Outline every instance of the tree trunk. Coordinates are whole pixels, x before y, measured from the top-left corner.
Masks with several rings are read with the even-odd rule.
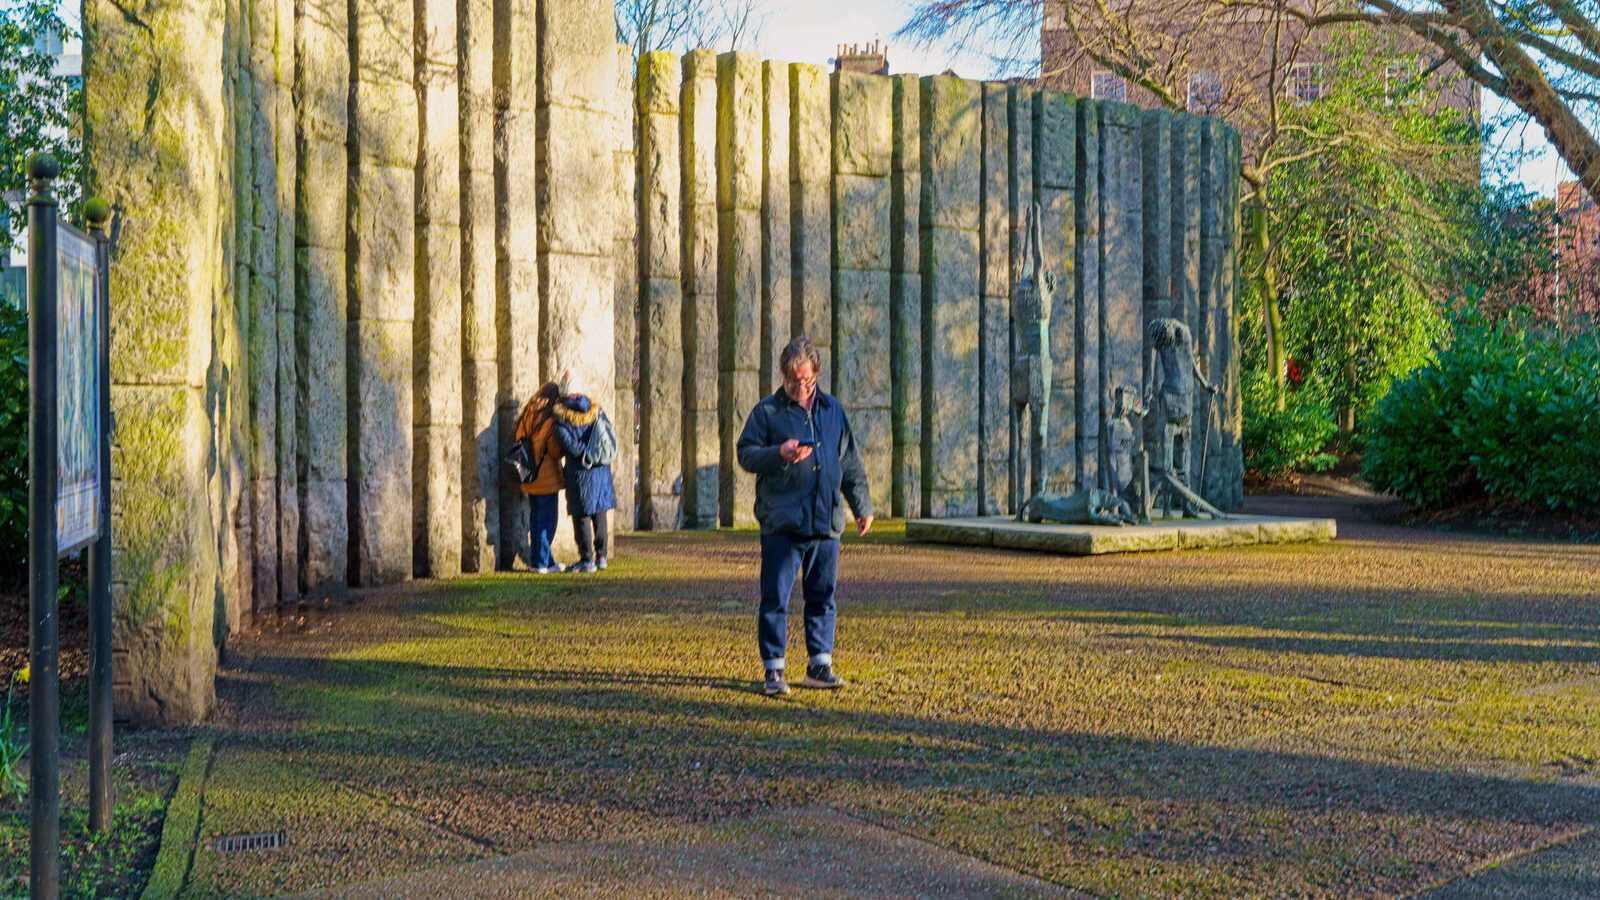
[[[1569,166],[1592,199],[1600,204],[1600,142],[1552,85],[1539,65],[1513,36],[1496,21],[1493,11],[1480,0],[1442,0],[1441,5],[1461,23],[1501,74],[1506,98],[1538,122],[1557,153]]]
[[[1286,409],[1287,382],[1283,354],[1282,321],[1278,301],[1277,269],[1271,258],[1271,247],[1265,189],[1264,185],[1257,189],[1257,203],[1251,217],[1252,238],[1261,260],[1257,284],[1263,307],[1264,336],[1266,341],[1267,363],[1273,374],[1275,408],[1280,412]]]

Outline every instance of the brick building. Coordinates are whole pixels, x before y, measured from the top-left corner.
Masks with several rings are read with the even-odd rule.
[[[869,44],[838,44],[834,63],[834,71],[840,71],[874,75],[889,75],[886,45],[880,40],[875,40]]]
[[[1580,183],[1575,180],[1559,184],[1556,199],[1556,230],[1557,256],[1551,296],[1558,309],[1567,316],[1586,317],[1593,323],[1600,324],[1600,205],[1584,191]]]
[[[1051,0],[1045,4],[1041,37],[1041,75],[1044,86],[1096,99],[1119,100],[1146,107],[1175,106],[1223,118],[1242,132],[1248,158],[1252,141],[1269,120],[1269,97],[1296,103],[1314,102],[1330,88],[1326,53],[1327,31],[1309,33],[1296,20],[1286,17],[1280,32],[1268,11],[1247,8],[1223,9],[1205,0],[1119,0],[1111,5],[1124,16],[1117,34],[1092,30],[1088,14],[1079,17],[1077,32],[1067,23],[1067,4],[1085,0]],[[1408,102],[1409,86],[1425,75],[1429,87],[1439,90],[1431,105],[1462,110],[1476,119],[1481,109],[1480,89],[1451,65],[1424,74],[1417,59],[1428,60],[1427,48],[1407,32],[1384,32],[1380,43],[1394,53],[1383,74],[1397,102]],[[1117,48],[1111,56],[1126,56],[1129,44],[1126,34],[1133,33],[1142,53],[1149,55],[1171,94],[1163,97],[1131,82],[1094,59],[1093,47]]]

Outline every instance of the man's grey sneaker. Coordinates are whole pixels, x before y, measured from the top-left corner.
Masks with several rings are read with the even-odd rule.
[[[763,685],[763,693],[770,697],[786,695],[790,694],[790,689],[784,677],[784,671],[780,669],[767,669]]]
[[[591,561],[583,561],[571,567],[570,571],[579,574],[586,574],[593,573],[597,571],[595,563]]]
[[[608,560],[606,556],[603,555],[598,558],[597,568],[603,571],[608,568]]]
[[[559,564],[557,564],[547,567],[540,567],[535,570],[537,574],[558,574],[564,571],[564,567]]]
[[[846,682],[833,672],[831,665],[808,665],[805,677],[798,683],[802,687],[820,689],[835,689],[845,686]]]

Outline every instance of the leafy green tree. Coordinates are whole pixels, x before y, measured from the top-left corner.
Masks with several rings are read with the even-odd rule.
[[[27,188],[27,160],[37,153],[53,153],[63,168],[57,194],[64,208],[74,208],[79,199],[83,165],[80,129],[83,106],[82,90],[55,70],[55,59],[41,49],[46,38],[54,36],[66,40],[74,36],[59,15],[59,0],[23,0],[19,3],[0,5],[0,194]],[[0,201],[0,220],[21,221],[26,215],[24,204]],[[10,251],[13,243],[10,227],[0,227],[0,251]]]
[[[1394,379],[1424,363],[1446,327],[1441,313],[1451,294],[1444,270],[1468,247],[1479,204],[1477,172],[1480,147],[1476,124],[1460,111],[1437,104],[1432,82],[1425,78],[1395,79],[1394,72],[1421,72],[1419,59],[1386,51],[1371,30],[1346,27],[1329,34],[1323,63],[1328,88],[1318,102],[1292,106],[1284,113],[1282,153],[1292,161],[1275,171],[1273,204],[1265,211],[1278,241],[1270,249],[1278,285],[1284,352],[1299,372],[1336,412],[1342,432],[1353,433],[1357,420],[1386,392]]]

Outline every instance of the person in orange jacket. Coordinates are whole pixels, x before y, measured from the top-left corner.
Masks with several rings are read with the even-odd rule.
[[[534,479],[521,485],[522,490],[528,497],[532,555],[532,563],[537,574],[560,573],[564,568],[553,559],[552,547],[558,519],[558,497],[565,485],[561,463],[563,450],[556,432],[554,410],[562,398],[560,385],[552,380],[542,386],[523,408],[515,424],[514,440],[530,440],[532,461],[537,473]]]

